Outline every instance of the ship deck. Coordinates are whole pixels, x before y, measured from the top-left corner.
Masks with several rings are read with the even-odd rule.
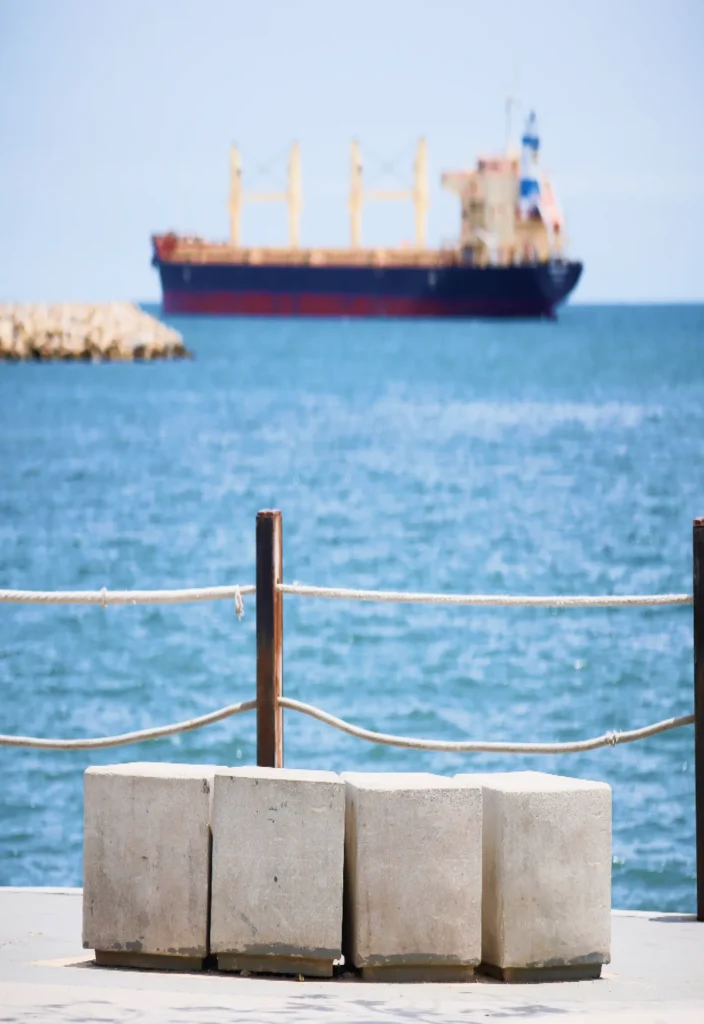
[[[473,984],[445,985],[366,984],[350,976],[328,981],[297,981],[269,978],[118,970],[93,966],[91,952],[81,949],[81,892],[77,889],[0,889],[0,1019],[5,1021],[68,1022],[137,1020],[157,1024],[224,1024],[229,1021],[266,1022],[324,1022],[453,1024],[499,1019],[503,1022],[533,1021],[670,1022],[685,1024],[704,1021],[704,924],[687,915],[625,912],[613,913],[612,961],[598,981],[511,986],[483,979]]]
[[[215,265],[323,267],[410,267],[433,268],[462,265],[462,256],[459,247],[433,249],[412,247],[390,248],[337,248],[237,247],[225,242],[212,242],[197,238],[184,238],[173,236],[154,236],[153,243],[159,259],[166,263]]]

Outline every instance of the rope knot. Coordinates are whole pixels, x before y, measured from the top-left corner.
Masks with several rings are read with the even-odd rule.
[[[235,591],[234,595],[235,609],[235,613],[238,619],[241,620],[244,614],[244,607],[242,595],[239,587],[237,584],[234,589]]]
[[[107,589],[104,585],[100,590],[101,603],[104,610],[107,609]]]
[[[619,733],[616,731],[611,731],[607,734],[606,738],[610,746],[614,746],[618,744]]]

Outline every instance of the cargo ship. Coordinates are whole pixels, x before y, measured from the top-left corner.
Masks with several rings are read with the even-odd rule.
[[[231,148],[229,205],[230,240],[222,243],[171,233],[152,236],[153,264],[159,271],[165,313],[176,314],[350,317],[554,317],[557,308],[573,291],[582,273],[582,263],[566,256],[563,218],[549,178],[539,164],[540,143],[535,113],[529,114],[519,149],[508,145],[501,155],[479,157],[474,169],[443,173],[441,184],[459,198],[460,232],[456,242],[434,249],[425,245],[429,198],[427,145],[423,139],[418,143],[412,189],[388,192],[369,191],[364,188],[361,154],[356,141],[351,145],[351,178],[349,195],[350,245],[347,249],[307,248],[298,245],[302,203],[300,147],[295,143],[291,150],[286,191],[270,194],[250,194],[243,191],[240,153]],[[392,248],[364,248],[361,238],[362,212],[365,200],[411,199],[415,214],[415,244]],[[241,211],[244,201],[284,201],[288,208],[289,246],[263,248],[242,245],[240,228]]]

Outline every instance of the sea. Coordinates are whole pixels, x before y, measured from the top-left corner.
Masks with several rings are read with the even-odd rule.
[[[255,516],[263,508],[283,511],[284,580],[323,586],[457,593],[560,595],[692,593],[692,518],[704,515],[704,306],[568,306],[556,322],[382,321],[170,318],[196,357],[191,361],[144,364],[0,364],[0,587],[28,589],[149,589],[254,583]],[[576,740],[691,713],[693,706],[692,607],[548,609],[403,605],[324,600],[290,595],[284,599],[284,692],[368,729],[424,738],[542,742]],[[46,737],[97,737],[184,720],[255,696],[255,600],[249,596],[239,620],[232,600],[198,604],[107,607],[0,605],[0,734]],[[334,770],[462,772],[535,769],[608,782],[613,788],[613,906],[688,913],[695,907],[695,833],[692,725],[627,745],[568,755],[455,754],[401,749],[364,742],[293,711],[285,711],[285,764]],[[247,765],[256,760],[253,712],[192,732],[135,746],[86,753],[0,747],[0,885],[77,887],[82,881],[82,774],[89,765],[141,760]]]

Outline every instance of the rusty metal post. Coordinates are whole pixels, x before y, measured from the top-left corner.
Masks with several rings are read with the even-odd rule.
[[[697,900],[697,920],[704,923],[704,519],[695,519],[693,525],[693,593],[694,677],[695,749],[694,753],[695,775],[696,858]]]
[[[283,713],[278,701],[283,692],[283,598],[276,585],[282,582],[282,512],[266,510],[258,513],[256,521],[256,622],[257,644],[257,765],[267,767],[283,768]]]

